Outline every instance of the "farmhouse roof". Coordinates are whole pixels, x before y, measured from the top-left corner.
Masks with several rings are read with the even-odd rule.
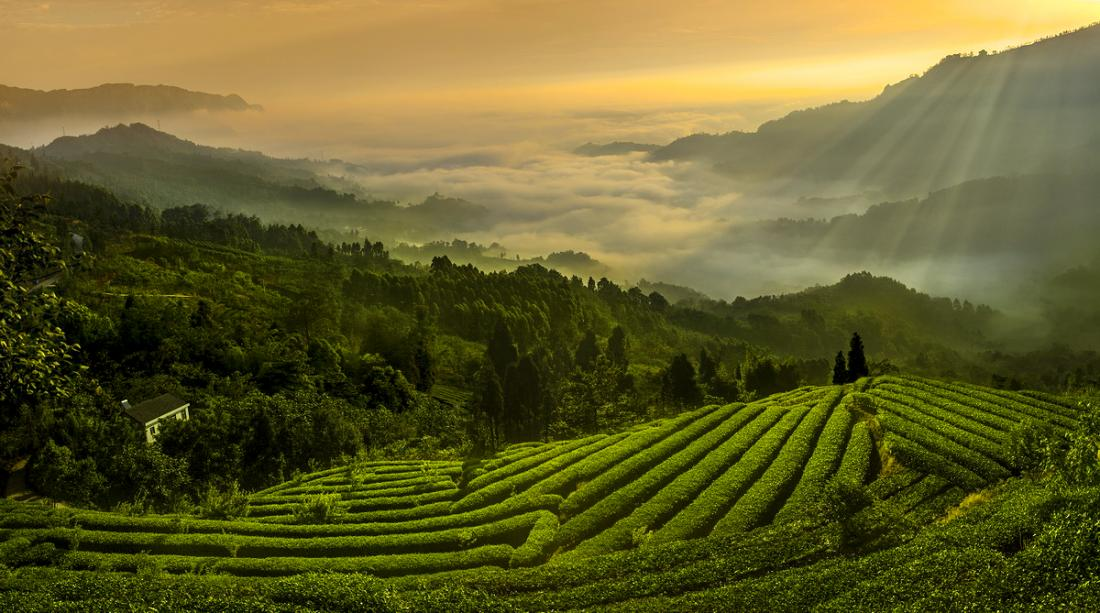
[[[126,410],[127,415],[139,422],[144,424],[163,416],[189,404],[171,394],[166,394],[141,402]]]

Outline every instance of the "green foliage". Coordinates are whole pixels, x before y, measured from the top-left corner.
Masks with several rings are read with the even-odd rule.
[[[833,405],[823,429],[813,448],[812,455],[805,463],[797,484],[775,517],[775,521],[788,521],[804,517],[822,495],[822,491],[831,481],[835,474],[839,475],[844,469],[843,461],[849,449],[859,449],[858,445],[850,444],[853,414],[841,405]],[[862,485],[863,477],[851,480],[857,485]],[[853,451],[852,463],[861,463],[854,455],[860,451]],[[833,397],[829,402],[839,402],[840,398]],[[847,470],[855,472],[853,468]]]
[[[465,495],[451,506],[453,511],[465,511],[498,502],[519,491],[523,491],[538,481],[551,477],[561,469],[605,447],[621,440],[622,436],[596,435],[588,438],[576,440],[544,450],[538,454],[516,460],[473,479],[464,485]]]
[[[1015,448],[1029,459],[1039,456],[1039,465],[1045,469],[1053,472],[1059,479],[1072,486],[1100,486],[1100,406],[1092,398],[1079,400],[1079,428],[1060,432],[1054,431],[1050,428],[1042,429],[1033,426],[1025,430]]]
[[[637,419],[641,410],[627,380],[627,374],[619,367],[602,355],[597,357],[588,369],[576,369],[562,383],[561,396],[555,422],[551,426],[551,433],[556,437],[574,436],[583,432],[589,433],[620,428]]]
[[[848,370],[842,350],[837,353],[833,370],[832,381],[833,384],[843,384],[848,383]]]
[[[854,382],[863,377],[869,376],[870,372],[864,352],[863,342],[858,333],[853,333],[850,343],[850,348],[848,353],[847,368],[847,377],[849,382]]]
[[[294,511],[294,518],[297,523],[305,523],[322,524],[334,521],[343,511],[339,496],[334,494],[317,494],[308,497],[298,504]]]
[[[702,403],[703,394],[696,379],[695,369],[686,355],[682,353],[674,357],[662,376],[661,385],[661,397],[663,401],[672,406],[682,408]]]
[[[574,358],[575,368],[583,371],[592,369],[595,365],[597,358],[600,357],[600,353],[595,334],[592,330],[588,330],[575,351]]]
[[[623,448],[630,451],[629,455],[623,458],[608,470],[601,472],[568,497],[561,510],[568,516],[575,515],[600,501],[610,492],[615,491],[642,475],[666,458],[681,450],[703,434],[721,423],[735,407],[705,407],[670,423],[676,426],[675,430],[667,429],[643,431],[623,442]]]
[[[694,467],[683,472],[657,493],[609,528],[575,548],[578,555],[593,555],[647,544],[653,536],[652,526],[660,526],[698,496],[724,471],[730,468],[751,445],[753,437],[760,433],[753,420],[759,416],[759,407],[743,407],[729,422],[729,426],[737,429],[736,433],[711,452]]]
[[[99,499],[104,492],[106,485],[104,477],[98,472],[95,461],[91,458],[75,459],[70,448],[57,445],[49,439],[45,445],[36,455],[30,470],[32,486],[38,491],[49,497],[78,504],[89,504]]]
[[[493,333],[488,342],[487,353],[489,359],[496,371],[498,378],[504,379],[507,368],[516,362],[518,355],[510,329],[503,319],[498,319],[494,328]]]
[[[726,516],[714,525],[714,532],[719,534],[731,531],[744,531],[770,522],[796,488],[814,451],[821,433],[843,396],[840,392],[833,392],[816,402],[800,421],[797,427],[766,469],[752,485],[732,506]]]
[[[223,490],[212,484],[208,484],[199,497],[197,502],[198,516],[209,519],[234,519],[245,516],[248,511],[248,497],[241,492],[237,481],[231,481]]]
[[[766,416],[761,423],[769,426],[765,432],[759,432],[758,443],[746,450],[737,464],[717,479],[711,487],[692,501],[655,534],[654,542],[666,542],[673,539],[707,535],[721,527],[719,534],[731,532],[723,522],[731,515],[732,507],[742,500],[753,487],[805,415],[805,409],[794,408],[776,421],[775,416]],[[756,504],[765,494],[758,489],[750,499],[746,499],[746,504]]]
[[[587,501],[599,495],[600,499],[585,509],[585,499],[570,505],[576,496],[568,497],[562,509],[574,515],[564,523],[558,535],[558,545],[565,547],[574,546],[608,528],[639,505],[653,496],[677,477],[699,462],[724,440],[739,429],[749,415],[740,415],[730,418],[739,406],[732,405],[718,409],[680,432],[636,457],[650,464],[648,470],[614,490],[600,489],[614,482],[610,479],[603,478],[592,481],[583,491]],[[711,419],[718,417],[723,420],[708,430],[702,430]]]
[[[770,357],[755,357],[741,366],[742,388],[759,398],[768,396],[797,388],[801,380],[801,376],[795,363],[788,361],[780,361]]]
[[[547,422],[546,400],[541,372],[530,355],[525,355],[516,363],[507,368],[504,381],[504,406],[503,422],[506,439],[512,441],[535,440],[544,436]]]
[[[15,191],[14,183],[19,167],[0,170],[0,352],[4,357],[0,362],[0,457],[8,458],[31,449],[40,441],[47,417],[44,413],[47,398],[64,398],[72,391],[74,370],[71,359],[79,347],[69,341],[57,324],[63,304],[50,286],[52,276],[63,274],[65,265],[60,250],[47,235],[43,220],[47,199],[43,196],[21,196]]]
[[[490,450],[494,450],[504,441],[504,394],[501,382],[496,369],[490,360],[486,360],[476,374],[476,385],[471,407],[485,427],[484,447]]]
[[[625,371],[628,365],[627,346],[628,344],[626,334],[621,326],[616,326],[613,330],[607,342],[606,353],[608,360],[614,365]]]
[[[187,495],[188,475],[188,465],[187,460],[165,454],[158,445],[148,445],[143,442],[133,441],[123,446],[110,472],[111,476],[120,482],[128,484],[133,488],[133,498],[144,501],[158,508],[171,508],[184,502]]]

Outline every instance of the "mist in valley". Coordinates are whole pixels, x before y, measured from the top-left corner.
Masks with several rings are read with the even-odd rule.
[[[1100,94],[1095,77],[1096,27],[1033,45],[991,53],[926,51],[893,60],[921,71],[907,78],[876,64],[870,81],[838,91],[819,86],[781,95],[762,89],[766,74],[805,78],[791,62],[731,64],[725,77],[715,65],[693,77],[743,94],[705,103],[670,88],[651,88],[664,76],[619,76],[598,87],[585,78],[556,84],[517,81],[508,87],[457,84],[439,72],[440,88],[425,88],[423,83],[372,92],[339,90],[325,74],[299,77],[315,91],[255,87],[260,99],[148,91],[143,103],[107,111],[96,112],[94,105],[57,105],[52,114],[33,104],[0,113],[0,142],[67,159],[77,176],[139,198],[152,188],[151,207],[203,203],[284,223],[300,223],[333,237],[362,236],[410,246],[426,265],[438,240],[485,246],[478,266],[510,268],[561,252],[584,252],[597,263],[572,269],[558,258],[565,274],[602,274],[626,287],[643,280],[687,286],[718,300],[788,293],[831,283],[856,270],[888,276],[922,292],[990,305],[1005,315],[1007,337],[1026,344],[1042,343],[1053,325],[1050,284],[1062,274],[1097,262],[1088,228],[1098,224],[1091,202],[1100,185],[1090,179],[1100,138],[1086,120]],[[68,139],[76,153],[45,146],[57,139],[133,122],[205,146],[256,151],[275,158],[184,150],[164,154],[164,162],[186,169],[199,155],[241,160],[263,179],[330,192],[282,194],[280,187],[247,193],[197,184],[193,169],[159,177],[118,164],[127,134],[114,134],[113,158],[96,158],[98,144]],[[839,57],[813,65],[840,75],[872,66]],[[147,154],[166,143],[142,131]],[[388,82],[401,83],[397,72],[383,72]],[[634,97],[645,82],[653,94]],[[302,17],[328,18],[323,10]]]

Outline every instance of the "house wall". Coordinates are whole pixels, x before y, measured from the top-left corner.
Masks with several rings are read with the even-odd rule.
[[[161,422],[169,420],[179,420],[184,421],[189,420],[189,404],[188,404],[172,412],[164,415],[154,420],[147,422],[144,427],[147,443],[153,443],[159,434]]]

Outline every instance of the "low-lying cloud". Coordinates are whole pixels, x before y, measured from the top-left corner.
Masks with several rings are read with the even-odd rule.
[[[649,163],[643,154],[585,157],[562,151],[531,150],[524,156],[479,154],[498,163],[446,167],[428,160],[424,167],[378,172],[364,170],[353,177],[374,195],[413,203],[434,192],[469,200],[490,208],[492,226],[462,238],[486,243],[499,242],[513,253],[530,256],[569,249],[582,250],[613,267],[620,280],[655,279],[691,285],[717,296],[728,297],[795,289],[834,279],[839,270],[823,271],[820,261],[809,263],[771,255],[769,261],[753,247],[729,244],[728,237],[734,227],[756,221],[804,212],[795,198],[744,194],[739,185],[699,164],[679,162]]]
[[[884,262],[873,258],[845,259],[813,249],[801,251],[769,242],[767,236],[752,231],[753,222],[782,218],[824,218],[847,212],[861,212],[870,202],[865,198],[814,199],[815,191],[789,183],[772,190],[751,189],[700,164],[688,162],[648,162],[644,154],[588,157],[571,153],[581,143],[626,140],[662,144],[687,133],[749,127],[759,114],[777,114],[778,107],[758,107],[621,111],[594,109],[549,114],[517,113],[438,114],[429,119],[394,114],[363,117],[305,115],[278,110],[233,115],[211,113],[143,118],[150,124],[202,144],[248,148],[283,157],[340,158],[355,164],[350,176],[369,197],[414,204],[435,193],[469,200],[490,210],[489,221],[480,231],[441,237],[502,244],[510,255],[533,256],[568,250],[584,251],[611,267],[616,281],[628,283],[644,278],[688,285],[718,298],[779,293],[834,282],[846,273],[862,269],[894,276],[921,289],[966,297],[975,289],[973,279],[1003,279],[1004,262]],[[47,143],[65,126],[69,134],[94,131],[103,124],[87,118],[87,126],[71,119],[63,126],[2,126],[0,140],[25,146]]]

